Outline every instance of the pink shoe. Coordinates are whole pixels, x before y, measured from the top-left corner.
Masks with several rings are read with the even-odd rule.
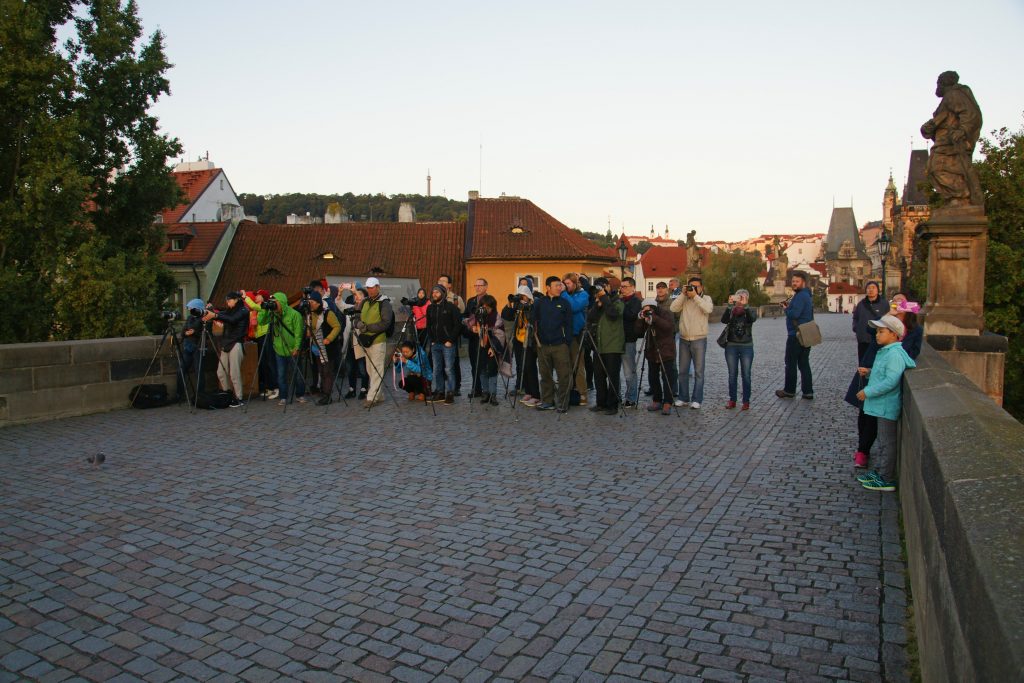
[[[859,469],[866,469],[868,462],[868,456],[865,452],[857,451],[854,457],[855,463],[855,467]]]

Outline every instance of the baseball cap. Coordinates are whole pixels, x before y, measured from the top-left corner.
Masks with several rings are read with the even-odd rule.
[[[899,319],[892,315],[888,314],[877,320],[868,321],[870,326],[877,328],[886,328],[896,334],[899,339],[903,338],[905,334],[905,326]]]
[[[365,285],[366,288],[375,287],[379,287],[381,282],[375,277],[371,277],[366,280]]]

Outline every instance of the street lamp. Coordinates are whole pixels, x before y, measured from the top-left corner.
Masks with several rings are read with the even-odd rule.
[[[882,229],[881,235],[878,239],[878,248],[881,264],[882,294],[883,299],[887,299],[886,262],[892,246],[892,241],[885,229]]]
[[[617,249],[620,261],[621,280],[625,278],[625,269],[628,247],[624,238],[620,238]]]

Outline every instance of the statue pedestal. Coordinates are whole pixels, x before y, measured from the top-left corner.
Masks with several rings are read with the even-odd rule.
[[[984,327],[984,290],[988,224],[982,208],[975,206],[937,209],[932,212],[929,220],[918,227],[919,236],[928,241],[928,269],[927,300],[922,312],[926,335],[960,335],[979,336]]]

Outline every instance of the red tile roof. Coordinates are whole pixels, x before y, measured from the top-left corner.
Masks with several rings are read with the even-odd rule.
[[[222,169],[216,168],[205,170],[174,172],[173,175],[187,198],[186,202],[175,207],[161,212],[162,222],[166,224],[179,222],[186,214],[188,210],[222,171]]]
[[[211,296],[212,300],[219,301],[228,292],[238,288],[282,291],[290,295],[295,294],[312,279],[331,276],[370,276],[373,268],[382,269],[381,277],[418,278],[421,285],[430,287],[441,273],[452,275],[460,292],[464,289],[464,261],[465,223],[455,222],[384,223],[357,223],[302,225],[272,225],[241,221]],[[325,253],[332,253],[335,258],[328,260],[322,258]]]
[[[858,294],[862,293],[861,289],[854,285],[844,282],[833,282],[828,285],[828,294],[838,294],[842,295],[851,294]]]
[[[643,254],[640,260],[645,278],[653,278],[657,277],[665,279],[685,274],[687,266],[687,248],[678,246],[672,247],[652,247]]]
[[[614,249],[599,246],[563,224],[528,200],[509,197],[470,200],[465,254],[467,259],[538,260],[591,260],[617,262],[618,256]]]
[[[168,238],[161,255],[161,261],[167,265],[184,264],[204,264],[209,261],[231,222],[209,223],[172,223],[164,226]],[[170,251],[170,238],[172,237],[185,237],[186,242],[183,251]]]
[[[823,263],[816,262],[809,264],[811,268],[818,272],[822,277],[827,276],[827,264]]]

